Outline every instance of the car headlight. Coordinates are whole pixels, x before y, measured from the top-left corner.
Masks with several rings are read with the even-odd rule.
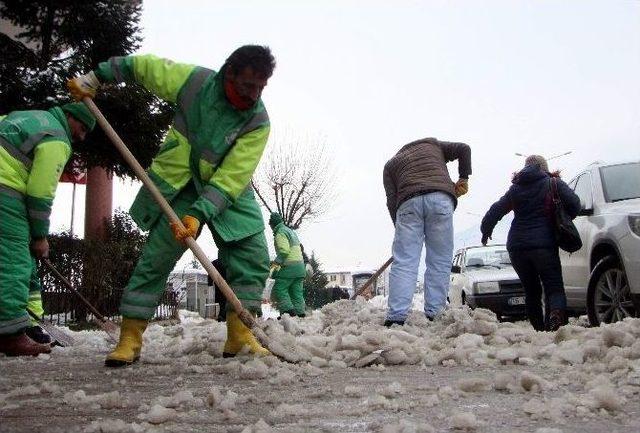
[[[628,215],[628,221],[631,231],[637,235],[640,236],[640,215]]]
[[[475,288],[475,292],[478,294],[496,293],[500,291],[499,283],[495,281],[490,281],[492,282],[479,282],[474,284]]]

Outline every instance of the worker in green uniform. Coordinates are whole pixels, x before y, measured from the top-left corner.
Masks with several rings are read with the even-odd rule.
[[[47,239],[51,209],[55,193],[61,173],[72,152],[71,143],[82,141],[95,125],[95,119],[83,104],[72,103],[46,110],[14,111],[0,119],[0,352],[10,356],[33,355],[50,352],[50,345],[37,343],[26,334],[25,330],[38,331],[30,323],[27,307],[38,316],[42,315],[41,285],[36,272],[36,258],[48,257],[49,247]],[[37,332],[29,333],[35,339],[47,337]]]
[[[212,232],[223,265],[227,271],[227,280],[244,307],[253,313],[259,313],[261,306],[261,292],[269,272],[269,260],[262,216],[251,187],[250,181],[265,148],[270,129],[269,118],[260,96],[275,67],[275,61],[268,46],[247,45],[239,48],[232,53],[218,72],[202,67],[174,62],[151,55],[136,55],[112,58],[100,64],[96,70],[69,81],[69,88],[74,98],[93,97],[102,83],[138,83],[159,97],[175,105],[176,114],[162,146],[148,169],[148,174],[183,222],[185,229],[170,224],[146,188],[140,190],[130,210],[131,216],[142,230],[150,231],[140,259],[122,297],[120,311],[123,318],[119,343],[107,357],[105,365],[115,367],[131,364],[139,358],[142,345],[142,336],[149,320],[153,317],[164,290],[169,274],[186,249],[184,238],[198,236],[202,224],[207,224]],[[254,354],[268,354],[234,312],[227,313],[227,340],[224,347],[224,356],[235,356],[245,345]]]
[[[271,294],[272,301],[281,314],[287,313],[292,316],[304,317],[306,315],[305,308],[303,282],[306,275],[306,270],[299,239],[295,231],[285,225],[281,214],[273,212],[270,216],[269,223],[273,231],[276,256],[271,265],[272,277],[275,281]]]

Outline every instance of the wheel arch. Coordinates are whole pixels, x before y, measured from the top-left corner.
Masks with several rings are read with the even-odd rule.
[[[591,273],[596,265],[604,258],[608,256],[614,256],[618,261],[620,265],[624,268],[624,264],[622,263],[621,256],[617,247],[613,242],[606,240],[600,242],[595,246],[593,247],[590,258],[590,264],[589,269]]]

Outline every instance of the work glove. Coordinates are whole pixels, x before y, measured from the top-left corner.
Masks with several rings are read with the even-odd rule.
[[[200,221],[195,217],[189,215],[185,215],[182,219],[182,224],[184,228],[178,223],[171,223],[171,229],[173,233],[176,240],[182,242],[188,237],[195,238],[197,234],[200,227]]]
[[[93,71],[86,74],[78,76],[67,81],[67,86],[72,96],[75,100],[80,101],[85,97],[94,98],[101,84],[94,72]]]
[[[274,272],[278,272],[281,268],[281,266],[280,264],[276,262],[272,262],[270,266],[270,274],[271,276]]]
[[[31,250],[35,257],[40,258],[48,258],[49,254],[49,245],[48,241],[46,237],[38,239],[31,240]]]
[[[482,245],[485,246],[487,245],[488,241],[488,240],[492,239],[490,238],[492,237],[486,234],[483,234],[481,240]]]
[[[460,178],[456,183],[454,187],[454,190],[456,197],[459,197],[466,194],[468,191],[468,179],[466,179]]]

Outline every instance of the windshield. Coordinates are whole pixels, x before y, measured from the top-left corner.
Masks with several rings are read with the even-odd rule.
[[[640,163],[630,163],[624,164],[602,167],[600,169],[604,195],[607,202],[613,202],[640,197]]]
[[[507,265],[511,265],[510,258],[505,246],[491,246],[489,247],[484,247],[468,249],[465,256],[465,265],[468,267],[478,267],[491,266],[501,268]]]

